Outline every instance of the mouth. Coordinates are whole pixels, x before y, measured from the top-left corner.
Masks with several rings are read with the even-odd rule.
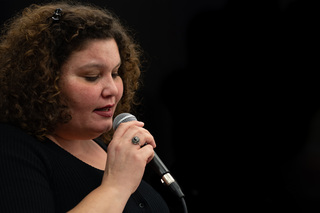
[[[93,110],[96,111],[110,111],[111,109],[111,107],[103,107],[105,108],[100,108]]]
[[[99,115],[103,117],[112,117],[113,115],[112,108],[114,105],[114,104],[112,105],[108,105],[104,107],[94,109],[94,111],[92,111]]]
[[[115,105],[113,104],[111,105],[107,105],[103,107],[99,108],[97,108],[93,111],[107,111],[105,112],[111,111],[111,108]]]

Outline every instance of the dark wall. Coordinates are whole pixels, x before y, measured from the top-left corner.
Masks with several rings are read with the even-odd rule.
[[[319,36],[316,15],[319,9],[319,4],[308,0],[251,1],[225,0],[172,0],[152,1],[144,0],[130,1],[96,0],[92,3],[110,8],[129,26],[136,32],[135,36],[144,49],[147,62],[143,65],[146,71],[143,75],[144,84],[140,94],[143,103],[137,110],[137,116],[146,123],[147,127],[154,135],[158,145],[157,152],[168,166],[181,185],[187,196],[187,202],[191,212],[215,211],[220,208],[227,210],[244,210],[248,212],[270,212],[281,211],[304,212],[319,201],[319,159],[320,155],[317,112],[320,106],[319,97],[318,62]],[[8,18],[16,11],[34,2],[44,1],[1,1],[6,9],[2,9],[1,20]],[[145,176],[166,198],[174,212],[178,212],[180,204],[168,191],[158,184],[158,179],[151,173]]]

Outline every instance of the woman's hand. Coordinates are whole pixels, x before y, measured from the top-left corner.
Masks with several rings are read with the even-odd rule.
[[[156,146],[153,136],[145,129],[143,127],[144,123],[137,121],[130,121],[132,122],[121,123],[115,132],[113,138],[108,147],[106,168],[102,184],[106,184],[110,187],[115,188],[125,193],[126,192],[132,194],[136,190],[140,183],[144,173],[146,164],[153,158],[154,154],[153,150]],[[136,136],[139,137],[140,141],[139,144],[135,145],[132,142],[132,138]]]
[[[157,147],[152,135],[147,130],[143,128],[144,124],[142,122],[134,121],[120,124],[115,133],[113,138],[108,147],[106,169],[101,185],[90,193],[74,208],[69,213],[76,212],[76,213],[83,212],[102,212],[117,213],[122,212],[131,194],[136,190],[140,183],[147,163],[153,158],[154,154],[153,148]],[[132,138],[136,136],[140,138],[140,144],[134,145],[132,142]]]

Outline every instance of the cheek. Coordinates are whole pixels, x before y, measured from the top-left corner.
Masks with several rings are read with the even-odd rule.
[[[71,84],[67,86],[66,86],[63,91],[63,94],[71,111],[74,111],[75,109],[84,108],[90,103],[93,101],[91,100],[95,95],[96,93],[92,87],[82,87],[78,85],[80,84]]]
[[[121,78],[120,79],[117,83],[116,81],[116,86],[118,90],[118,95],[117,93],[116,97],[118,103],[121,98],[122,98],[123,94],[124,87],[123,86],[123,82]]]

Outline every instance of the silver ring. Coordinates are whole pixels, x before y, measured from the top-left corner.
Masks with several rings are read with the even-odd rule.
[[[139,144],[140,140],[140,138],[136,136],[132,138],[132,144],[137,145]]]

